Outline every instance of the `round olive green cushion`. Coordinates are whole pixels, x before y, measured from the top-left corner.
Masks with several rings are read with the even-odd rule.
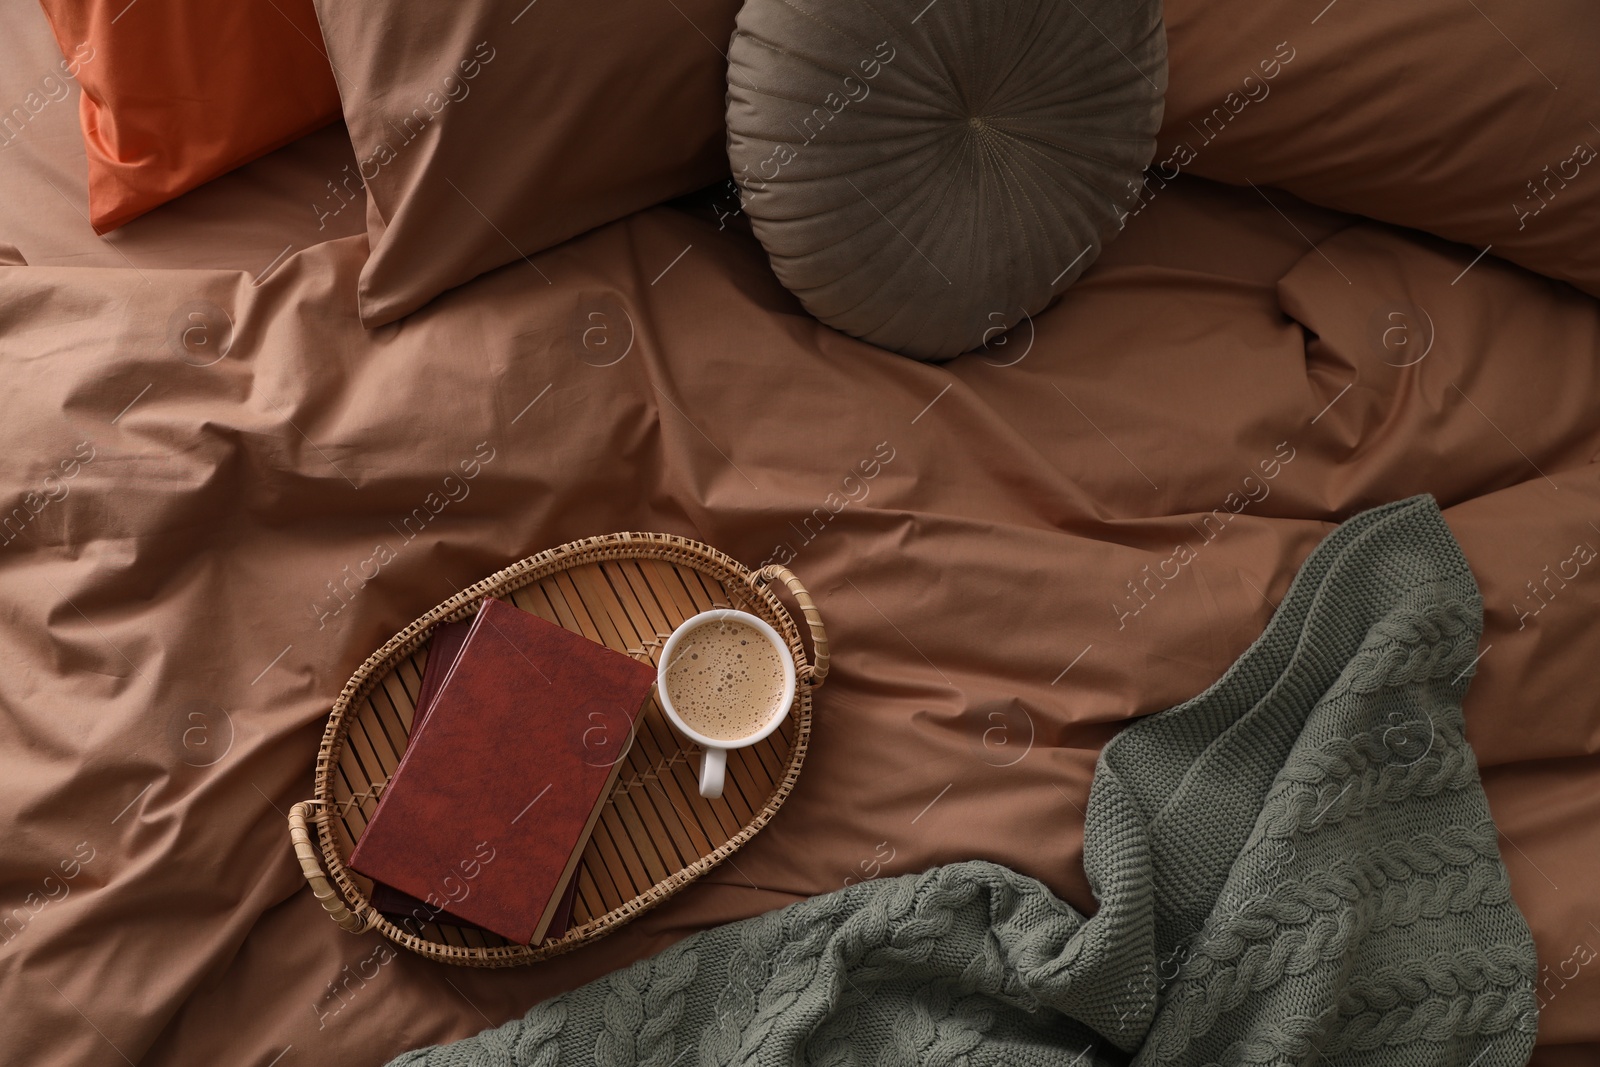
[[[974,349],[1045,306],[1089,266],[1119,227],[1154,151],[1166,76],[1160,0],[749,0],[739,15],[729,54],[728,152],[743,205],[778,277],[821,322],[882,347],[923,359],[946,358]]]

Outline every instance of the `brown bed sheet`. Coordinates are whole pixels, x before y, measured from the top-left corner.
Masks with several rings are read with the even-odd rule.
[[[1341,516],[1420,491],[1437,495],[1483,586],[1488,626],[1466,712],[1517,895],[1539,942],[1546,1002],[1536,1063],[1554,1067],[1600,1056],[1600,970],[1582,946],[1600,946],[1600,716],[1596,704],[1600,563],[1578,546],[1600,547],[1600,304],[1489,257],[1461,276],[1462,249],[1273,197],[1183,179],[1166,188],[1064,301],[985,353],[932,367],[870,349],[806,318],[741,229],[671,207],[649,211],[473,282],[399,324],[366,334],[354,315],[363,236],[299,245],[257,284],[253,259],[130,269],[55,221],[7,214],[3,234],[32,266],[0,269],[1,502],[29,516],[0,547],[0,811],[0,917],[24,915],[0,936],[1,1061],[32,1064],[376,1064],[409,1047],[465,1035],[692,932],[866,878],[984,857],[1040,878],[1080,909],[1094,906],[1081,866],[1082,815],[1097,750],[1124,722],[1205,689],[1259,633],[1302,559]],[[619,529],[667,530],[710,541],[750,565],[786,559],[818,598],[836,653],[799,787],[774,822],[726,865],[633,925],[568,958],[509,972],[446,968],[333,927],[306,889],[289,850],[283,813],[306,796],[327,706],[365,654],[426,607],[511,560],[569,539]],[[151,243],[191,257],[226,246],[181,203],[147,219]],[[326,590],[382,547],[394,557],[337,612]],[[221,180],[219,219],[255,210],[262,189]],[[476,453],[482,472],[451,490],[444,479]],[[412,540],[396,527],[421,507],[429,520]]]

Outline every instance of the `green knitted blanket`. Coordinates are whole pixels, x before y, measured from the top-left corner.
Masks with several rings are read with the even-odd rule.
[[[1459,708],[1481,630],[1481,601],[1466,562],[1431,498],[1419,497],[1367,511],[1343,524],[1311,554],[1264,634],[1212,688],[1186,703],[1128,726],[1104,748],[1087,810],[1083,861],[1100,910],[1086,919],[1035,881],[988,862],[966,862],[862,884],[703,933],[470,1039],[403,1054],[390,1067],[790,1065],[1035,1065],[1188,1064],[1446,1065],[1508,1067],[1525,1063],[1534,1044],[1536,963],[1530,931],[1514,903]]]

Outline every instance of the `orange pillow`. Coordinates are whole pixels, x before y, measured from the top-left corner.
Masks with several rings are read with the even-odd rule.
[[[104,234],[195,187],[329,123],[339,116],[339,98],[311,0],[270,0],[244,3],[192,0],[40,0],[59,44],[82,88],[80,116],[87,153],[90,219],[96,233]]]

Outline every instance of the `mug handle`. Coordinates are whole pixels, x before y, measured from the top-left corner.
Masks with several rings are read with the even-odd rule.
[[[724,789],[727,750],[714,747],[705,747],[703,751],[699,781],[699,791],[701,796],[708,799],[716,799],[721,797]]]
[[[829,671],[829,645],[823,622],[813,600],[796,575],[780,564],[770,564],[757,572],[752,579],[758,589],[773,581],[781,581],[793,596],[807,622],[812,639],[814,662],[801,669],[799,680],[813,687],[821,685]]]

